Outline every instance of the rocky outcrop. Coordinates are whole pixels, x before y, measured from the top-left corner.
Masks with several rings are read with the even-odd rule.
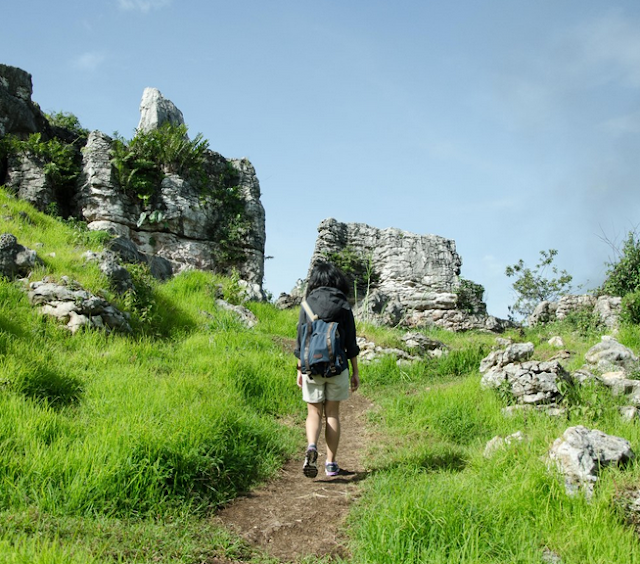
[[[7,233],[3,233],[0,237],[0,275],[11,279],[20,276],[26,276],[34,266],[39,262],[35,251],[29,249],[18,243],[17,239],[13,234]]]
[[[384,347],[377,345],[363,337],[357,337],[357,343],[360,349],[359,362],[366,364],[379,361],[383,358],[390,356],[395,357],[398,365],[408,364],[420,361],[426,358],[439,358],[449,353],[449,349],[444,343],[434,340],[419,332],[410,332],[403,336],[402,341],[402,348]]]
[[[628,440],[623,438],[609,435],[595,429],[589,429],[583,426],[575,426],[567,429],[561,438],[556,439],[549,452],[549,461],[554,464],[564,477],[567,494],[574,494],[582,490],[586,497],[591,497],[595,484],[602,469],[607,466],[623,464],[633,459],[635,455]]]
[[[459,275],[462,262],[456,251],[455,241],[434,235],[419,235],[393,228],[380,229],[361,223],[341,223],[332,218],[320,222],[315,248],[311,259],[310,270],[318,261],[329,260],[339,263],[341,259],[359,263],[368,279],[355,284],[358,302],[356,313],[359,317],[390,325],[399,325],[409,327],[438,326],[457,331],[471,329],[503,330],[508,323],[486,314],[486,307],[479,296],[471,292],[466,292]]]
[[[596,297],[592,295],[567,295],[562,297],[556,302],[544,301],[537,305],[532,314],[528,319],[528,324],[532,326],[562,320],[572,313],[581,311],[585,311],[591,314],[597,315],[600,321],[606,328],[615,330],[618,326],[621,309],[621,297],[604,296]]]
[[[122,332],[131,332],[131,328],[125,315],[104,299],[94,295],[66,277],[62,277],[59,283],[46,279],[30,284],[28,296],[32,305],[39,306],[42,313],[53,317],[61,321],[68,330],[74,333],[83,328]]]
[[[48,122],[38,106],[32,102],[32,76],[22,69],[6,65],[0,63],[0,136],[12,134],[25,138],[28,134],[41,132],[47,137],[51,134]]]
[[[157,88],[146,88],[144,89],[140,105],[140,120],[137,129],[138,131],[147,132],[157,129],[166,123],[173,125],[181,125],[185,124],[182,112],[169,100],[165,98]]]
[[[46,163],[29,154],[12,155],[6,163],[0,163],[0,182],[4,181],[22,199],[27,200],[40,210],[56,209],[84,221],[94,230],[105,230],[132,243],[149,264],[155,260],[157,268],[164,275],[192,268],[229,274],[234,270],[251,285],[259,285],[258,295],[264,296],[262,285],[264,274],[265,218],[258,179],[254,168],[247,159],[227,159],[214,151],[206,150],[204,158],[205,188],[193,184],[185,177],[163,171],[162,177],[149,199],[142,199],[121,186],[112,164],[113,138],[95,130],[89,136],[80,154],[78,145],[73,147],[80,168],[76,183],[63,189],[52,185],[46,173]],[[56,133],[31,99],[31,75],[19,69],[0,65],[0,135],[11,133],[16,134],[42,133],[44,139]],[[139,132],[149,132],[165,124],[182,125],[185,119],[179,109],[155,88],[146,88],[140,106],[141,117],[138,127]],[[84,136],[73,143],[85,143]]]
[[[585,360],[590,367],[600,372],[614,371],[623,369],[629,372],[638,371],[640,368],[639,360],[632,350],[618,342],[615,338],[606,335],[601,337],[601,341],[589,349],[585,355]]]
[[[495,350],[482,360],[480,366],[480,371],[483,375],[481,381],[482,387],[490,389],[506,389],[518,405],[539,407],[552,405],[561,400],[563,396],[563,389],[570,381],[570,375],[557,360],[541,361],[529,360],[534,352],[533,343],[508,344],[504,349]]]

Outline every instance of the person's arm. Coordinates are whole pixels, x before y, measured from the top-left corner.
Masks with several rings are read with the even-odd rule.
[[[350,387],[352,391],[356,391],[359,387],[360,383],[357,356],[350,358],[351,367],[352,369],[351,374]]]
[[[300,309],[298,325],[297,326],[297,339],[294,354],[297,360],[297,383],[298,387],[302,388],[302,384],[301,359],[301,336],[302,332],[301,328],[303,323],[305,323],[306,319],[306,315],[302,306]]]

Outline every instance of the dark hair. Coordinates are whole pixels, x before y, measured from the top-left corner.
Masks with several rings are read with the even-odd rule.
[[[350,288],[346,277],[342,271],[332,263],[326,262],[318,262],[312,268],[306,290],[306,296],[314,290],[320,287],[331,287],[339,290],[347,296]]]

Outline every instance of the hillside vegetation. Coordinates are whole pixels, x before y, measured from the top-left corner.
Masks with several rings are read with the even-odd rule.
[[[249,549],[211,518],[218,506],[275,475],[287,457],[298,456],[303,445],[303,407],[294,378],[292,350],[298,311],[279,311],[270,304],[246,303],[260,322],[249,330],[231,313],[217,308],[214,299],[220,291],[231,301],[237,297],[237,281],[198,271],[184,272],[165,284],[156,283],[140,265],[131,268],[137,288],[123,297],[113,294],[99,268],[81,257],[86,250],[100,251],[106,235],[84,231],[82,225],[49,217],[0,190],[0,233],[13,233],[21,244],[36,250],[43,263],[30,276],[30,281],[68,276],[131,314],[133,334],[70,333],[29,305],[23,281],[0,280],[0,562],[47,564],[135,562],[211,563],[221,561],[273,562]],[[450,347],[449,355],[401,366],[391,357],[362,368],[363,392],[377,405],[367,419],[374,440],[367,457],[369,473],[348,523],[352,563],[541,563],[548,550],[566,563],[640,562],[640,541],[619,500],[640,485],[638,463],[603,471],[592,500],[567,497],[561,477],[547,469],[544,458],[551,444],[569,426],[580,424],[628,439],[639,453],[640,437],[636,423],[623,421],[618,412],[619,399],[597,386],[573,390],[565,396],[566,417],[554,418],[533,411],[506,418],[501,411],[510,398],[480,388],[479,362],[496,342],[493,334],[430,333]],[[600,333],[570,319],[563,324],[513,333],[510,338],[535,342],[537,359],[549,358],[556,352],[546,343],[550,336],[561,334],[572,355],[566,369],[581,367],[585,351],[599,340]],[[528,438],[487,459],[482,454],[488,440],[520,431]],[[398,345],[399,331],[359,325],[359,332],[380,344]],[[640,331],[629,325],[617,338],[637,352],[640,347]]]

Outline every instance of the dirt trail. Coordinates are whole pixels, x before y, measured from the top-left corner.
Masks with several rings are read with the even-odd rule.
[[[302,473],[303,453],[286,464],[279,477],[261,489],[239,498],[218,513],[218,519],[227,527],[240,535],[251,545],[284,562],[295,562],[306,556],[322,557],[327,555],[348,556],[342,526],[349,509],[350,504],[358,494],[357,483],[366,477],[363,458],[367,447],[367,438],[364,422],[365,413],[372,406],[368,400],[357,393],[341,404],[342,437],[338,453],[338,460],[343,471],[339,476],[329,478],[324,475],[326,448],[322,437],[318,446],[319,455],[318,460],[319,473],[316,479],[305,478]]]

